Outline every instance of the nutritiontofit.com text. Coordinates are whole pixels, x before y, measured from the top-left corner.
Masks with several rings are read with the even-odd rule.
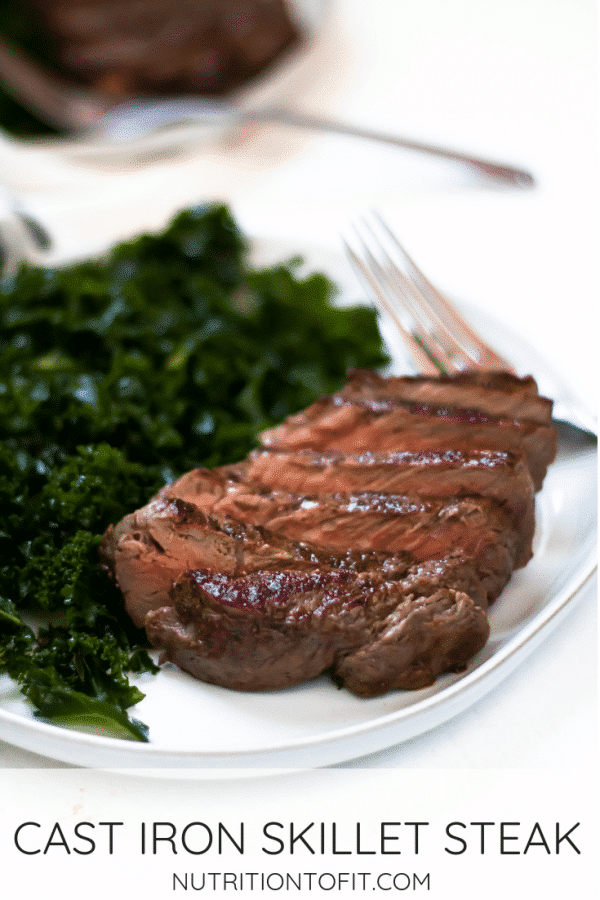
[[[403,872],[298,872],[297,873],[273,871],[268,873],[250,872],[209,872],[173,874],[172,890],[211,891],[220,893],[228,890],[232,891],[285,892],[295,891],[302,892],[309,891],[326,892],[347,890],[358,891],[371,891],[375,890],[390,891],[423,890],[430,891],[431,873],[420,874]]]

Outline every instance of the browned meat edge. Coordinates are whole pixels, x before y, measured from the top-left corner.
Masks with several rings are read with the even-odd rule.
[[[375,448],[382,452],[426,452],[447,449],[467,452],[476,449],[524,454],[536,489],[540,488],[548,467],[556,455],[556,433],[554,427],[521,421],[494,419],[472,411],[419,406],[385,401],[324,401],[316,403],[306,411],[261,435],[261,444],[266,449],[281,451],[296,451],[306,449],[320,452],[355,453],[368,452]]]
[[[174,605],[148,614],[147,629],[150,640],[165,651],[165,657],[203,680],[239,690],[264,690],[284,688],[316,676],[328,669],[344,685],[360,696],[374,696],[395,688],[415,688],[430,685],[439,673],[463,667],[484,645],[490,632],[485,612],[464,593],[439,586],[439,571],[430,583],[430,593],[414,594],[410,576],[404,581],[386,582],[379,576],[349,573],[345,578],[334,577],[340,573],[321,569],[312,581],[310,576],[293,579],[288,594],[285,573],[277,573],[273,587],[262,573],[242,579],[219,579],[205,572],[189,572],[173,587]],[[426,580],[421,577],[419,586],[424,590]]]
[[[447,377],[441,376],[435,379],[422,376],[408,377],[385,377],[369,370],[354,370],[343,388],[334,395],[343,399],[366,400],[378,400],[393,399],[436,407],[447,407],[473,410],[495,418],[529,421],[551,426],[553,402],[549,399],[538,395],[537,386],[533,378],[520,378],[504,373],[471,373]]]

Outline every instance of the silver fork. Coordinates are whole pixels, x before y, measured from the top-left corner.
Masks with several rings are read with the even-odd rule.
[[[515,373],[512,364],[486,343],[452,303],[427,278],[379,215],[375,213],[354,229],[354,240],[344,242],[348,256],[355,270],[368,290],[370,298],[378,311],[388,316],[400,333],[418,371],[425,375],[453,374],[471,370],[504,371]],[[552,392],[554,399],[554,418],[563,439],[597,441],[597,419],[573,394],[566,384],[557,381]]]

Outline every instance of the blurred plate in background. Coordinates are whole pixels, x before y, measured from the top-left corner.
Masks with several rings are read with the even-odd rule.
[[[217,119],[209,123],[182,123],[157,129],[125,142],[101,135],[74,137],[65,136],[23,137],[11,135],[10,122],[0,119],[0,125],[6,137],[25,148],[36,147],[60,152],[65,157],[90,163],[136,165],[187,152],[219,140],[232,132],[232,125]],[[288,0],[287,4],[290,16],[300,35],[299,41],[283,51],[261,72],[222,97],[246,110],[269,104],[285,104],[288,98],[295,98],[302,93],[303,87],[317,77],[322,67],[318,52],[320,31],[324,26],[330,0]]]

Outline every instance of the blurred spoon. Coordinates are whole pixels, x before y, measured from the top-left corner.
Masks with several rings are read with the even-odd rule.
[[[127,142],[176,125],[197,125],[220,126],[269,123],[317,132],[342,135],[371,140],[463,164],[483,175],[521,187],[533,186],[535,182],[530,172],[497,162],[425,142],[402,137],[334,120],[277,107],[243,108],[224,101],[214,101],[196,97],[165,99],[132,99],[120,102],[81,87],[50,72],[31,59],[0,41],[0,81],[15,98],[47,123],[91,141]]]

